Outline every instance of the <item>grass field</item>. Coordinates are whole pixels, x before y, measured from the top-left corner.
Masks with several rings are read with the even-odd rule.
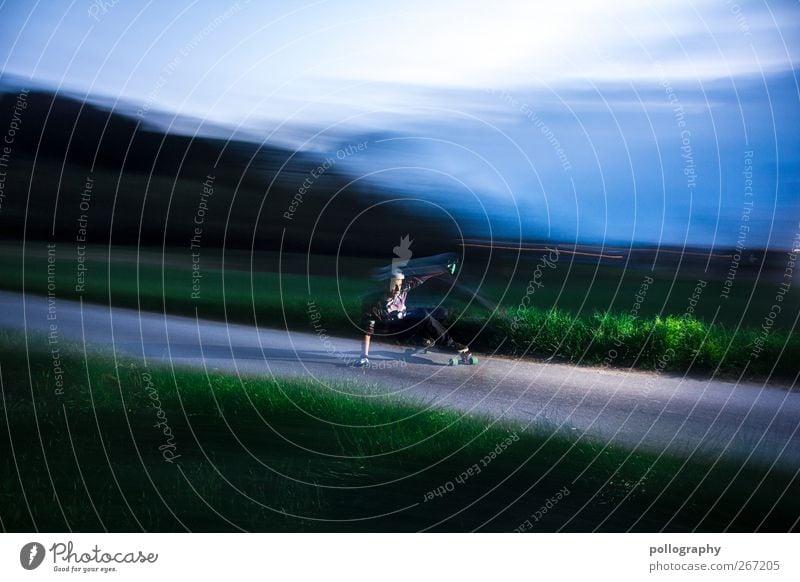
[[[582,364],[640,368],[695,374],[717,374],[734,378],[793,378],[800,355],[800,337],[792,332],[800,310],[796,287],[782,298],[780,317],[768,318],[777,294],[777,284],[766,279],[755,286],[743,280],[720,308],[718,283],[707,283],[698,294],[697,279],[615,268],[562,264],[565,268],[546,268],[533,280],[529,266],[522,265],[515,273],[503,273],[479,284],[478,274],[468,274],[489,304],[498,305],[495,311],[468,299],[468,294],[432,282],[416,291],[412,301],[430,305],[441,299],[450,307],[454,336],[483,352],[553,358]],[[79,299],[152,311],[195,315],[208,318],[313,331],[307,303],[313,301],[329,332],[357,336],[362,296],[376,285],[365,276],[376,261],[349,259],[336,262],[331,257],[294,255],[227,253],[204,251],[201,261],[194,263],[190,251],[89,247],[80,263],[85,270],[79,273],[75,246],[58,243],[49,272],[46,243],[30,243],[26,251],[24,283],[20,244],[0,244],[0,288],[46,294],[52,282],[58,298]],[[642,292],[644,281],[651,281]]]
[[[788,530],[800,516],[800,504],[791,472],[722,460],[707,477],[710,460],[692,458],[680,469],[683,460],[605,447],[567,433],[555,433],[429,409],[372,393],[369,386],[342,386],[361,396],[346,396],[308,381],[289,380],[267,381],[167,368],[148,368],[139,362],[115,361],[97,351],[84,356],[78,346],[62,345],[58,371],[43,338],[31,337],[27,356],[22,335],[2,333],[0,339],[1,416],[0,459],[4,480],[0,498],[0,523],[5,531],[237,531],[407,531],[411,530],[578,531],[655,531]]]

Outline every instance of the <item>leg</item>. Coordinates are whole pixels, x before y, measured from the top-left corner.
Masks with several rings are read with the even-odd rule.
[[[435,316],[436,315],[429,310],[425,310],[423,322],[422,323],[427,332],[438,344],[447,346],[448,347],[453,347],[455,343],[445,327]]]
[[[436,316],[438,310],[433,312],[426,310],[425,317],[423,324],[431,335],[436,338],[436,342],[458,352],[460,358],[466,361],[470,356],[468,347],[453,340],[445,327]]]
[[[364,367],[369,365],[369,361],[368,359],[371,336],[375,331],[375,320],[367,319],[365,322],[365,333],[363,337],[362,350],[361,357],[356,366]]]

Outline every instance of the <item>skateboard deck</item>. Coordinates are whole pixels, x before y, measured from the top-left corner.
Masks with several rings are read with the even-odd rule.
[[[455,355],[448,358],[448,365],[452,366],[463,365],[473,365],[478,364],[479,361],[477,357],[468,352],[463,355]],[[407,360],[418,355],[425,355],[437,352],[436,347],[421,346],[423,347],[411,348],[407,348],[405,352],[405,359]]]

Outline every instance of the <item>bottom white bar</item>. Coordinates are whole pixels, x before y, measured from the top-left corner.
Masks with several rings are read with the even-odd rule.
[[[0,580],[94,579],[115,580],[155,580],[191,576],[193,580],[219,579],[232,580],[257,578],[261,580],[389,581],[430,580],[526,580],[543,579],[639,581],[644,580],[800,580],[798,537],[790,534],[380,534],[5,534],[0,535]]]

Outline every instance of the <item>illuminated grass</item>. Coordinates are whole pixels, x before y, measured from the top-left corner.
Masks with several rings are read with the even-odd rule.
[[[745,329],[736,330],[720,325],[713,325],[688,317],[673,316],[644,318],[635,318],[627,314],[596,313],[588,317],[577,317],[562,310],[528,308],[522,311],[507,311],[505,316],[496,320],[494,332],[496,338],[506,337],[507,353],[539,355],[582,364],[640,368],[681,373],[716,372],[726,376],[765,377],[769,375],[790,378],[794,376],[800,356],[800,336],[787,334],[785,330],[775,329],[765,334],[763,330]],[[463,327],[477,327],[478,322],[467,320]]]

